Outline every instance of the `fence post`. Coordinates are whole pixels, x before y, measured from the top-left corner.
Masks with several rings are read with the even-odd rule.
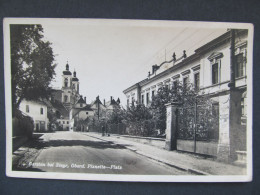
[[[175,102],[171,103],[165,104],[166,108],[166,136],[165,145],[165,149],[170,150],[176,150],[177,148],[177,132],[178,128],[177,119],[177,109],[180,104],[181,103]]]

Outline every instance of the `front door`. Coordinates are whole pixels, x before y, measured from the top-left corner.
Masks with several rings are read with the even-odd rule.
[[[39,123],[36,123],[36,131],[39,131]]]
[[[46,122],[42,121],[40,123],[40,130],[43,131],[45,130],[45,123]]]

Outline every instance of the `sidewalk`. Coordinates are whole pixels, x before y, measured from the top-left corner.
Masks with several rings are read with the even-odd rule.
[[[120,135],[101,136],[101,133],[89,132],[85,132],[81,133],[88,136],[97,138],[104,141],[110,141],[116,143],[114,144],[123,145],[128,149],[133,151],[139,154],[160,162],[179,169],[192,173],[200,175],[242,175],[246,174],[246,168],[224,163],[218,162],[211,159],[207,159],[197,155],[188,153],[184,153],[176,151],[169,151],[162,149],[149,145],[127,140],[123,139],[120,139]]]

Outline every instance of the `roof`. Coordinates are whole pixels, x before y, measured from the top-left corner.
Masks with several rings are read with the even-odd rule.
[[[169,74],[180,67],[185,65],[191,61],[194,60],[199,57],[196,53],[188,57],[183,60],[177,64],[176,64],[164,71],[160,73],[149,79],[147,78],[139,82],[128,88],[123,91],[124,94],[125,92],[125,94],[130,91],[136,88],[146,85],[146,84],[151,82],[168,74]]]
[[[103,105],[101,101],[99,100],[101,99],[97,99],[93,102],[95,103],[91,103],[93,104],[91,105],[96,104],[98,103]]]
[[[212,48],[224,43],[225,42],[230,40],[231,36],[231,35],[230,31],[227,31],[227,32],[223,34],[218,37],[207,43],[195,50],[195,53],[199,53],[206,52]],[[246,29],[239,29],[235,32],[237,32],[239,36],[240,35],[248,33],[248,30]]]
[[[91,109],[91,105],[87,104],[85,107],[81,108],[74,108],[72,111],[72,118],[74,118],[76,114],[77,114],[82,111],[93,111],[93,109]]]
[[[80,98],[77,102],[76,104],[81,103],[86,103],[85,100],[84,101],[81,95]]]
[[[80,80],[76,77],[74,77],[73,76],[72,81],[78,81]]]
[[[24,99],[25,101],[39,104],[44,106],[48,106],[47,105],[43,100],[38,100],[40,99],[34,100]]]
[[[64,72],[63,70],[63,75],[72,75],[72,74],[69,70],[65,70]]]
[[[52,101],[50,102],[53,107],[59,111],[62,116],[66,118],[69,117],[69,112],[64,106],[61,102],[57,101]]]
[[[153,81],[168,74],[194,60],[200,57],[204,52],[208,52],[209,50],[222,44],[230,40],[231,34],[230,36],[230,31],[229,31],[225,33],[216,38],[211,41],[207,43],[195,50],[195,53],[188,57],[183,60],[177,64],[174,65],[168,69],[164,71],[149,79],[147,78],[129,87],[122,92],[125,93],[125,94],[130,91],[141,86],[145,86],[144,85]],[[241,30],[238,30],[238,34],[244,34],[248,32],[248,30],[243,29],[239,29]]]

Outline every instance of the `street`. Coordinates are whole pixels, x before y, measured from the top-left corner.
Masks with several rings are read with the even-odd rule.
[[[118,145],[96,138],[91,137],[85,134],[74,132],[57,132],[55,133],[47,133],[40,135],[39,139],[31,143],[27,152],[19,162],[19,165],[15,166],[13,170],[55,172],[86,173],[115,174],[127,174],[150,175],[185,175],[188,173],[147,158],[125,148],[126,145]]]

